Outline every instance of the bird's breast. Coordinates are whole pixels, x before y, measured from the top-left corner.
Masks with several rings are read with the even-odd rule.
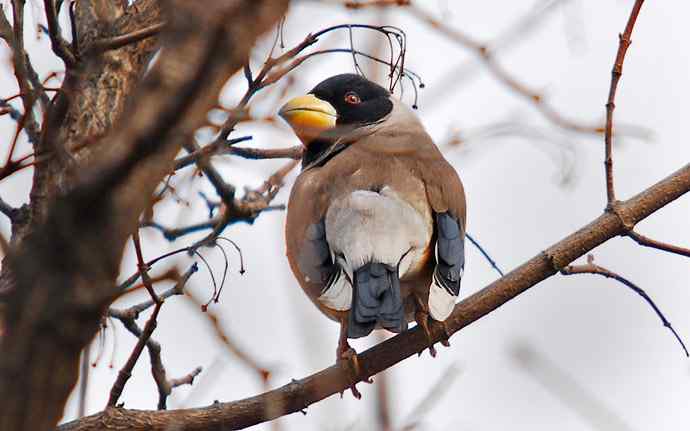
[[[407,190],[405,194],[386,185],[378,191],[366,190],[353,190],[335,199],[327,210],[325,222],[327,240],[333,255],[349,274],[371,261],[398,267],[400,279],[404,279],[412,276],[419,272],[428,259],[429,247],[433,232],[433,224],[431,212],[422,190]]]

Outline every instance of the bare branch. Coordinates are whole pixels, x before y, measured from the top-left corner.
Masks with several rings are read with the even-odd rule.
[[[0,213],[1,213],[7,217],[10,221],[14,220],[17,214],[18,209],[13,207],[1,198],[0,199]]]
[[[14,68],[14,72],[21,96],[26,118],[24,128],[31,143],[35,145],[39,141],[40,131],[33,112],[31,109],[34,103],[34,92],[29,80],[30,75],[29,71],[28,56],[24,48],[23,38],[24,36],[23,30],[24,4],[23,0],[12,0],[13,24],[11,26],[4,13],[0,13],[0,37],[5,40],[12,52],[12,59]]]
[[[131,376],[131,372],[146,344],[149,340],[153,332],[157,325],[157,317],[163,303],[162,302],[158,302],[155,307],[152,314],[146,324],[130,356],[125,364],[119,372],[116,380],[111,389],[107,407],[115,406],[123,390],[126,383]]]
[[[234,155],[248,159],[274,159],[281,158],[297,160],[302,158],[304,148],[300,145],[291,147],[271,149],[239,147],[233,147],[228,150],[228,154]]]
[[[368,7],[376,7],[399,6],[407,6],[410,4],[410,0],[370,0],[366,1],[346,1],[342,4],[347,8],[352,9],[362,9]]]
[[[142,251],[138,229],[136,229],[133,234],[132,239],[134,246],[137,259],[137,267],[142,280],[144,285],[152,299],[156,304],[162,303],[162,299],[159,298],[154,289],[152,280],[148,273],[149,267],[145,262]]]
[[[587,264],[581,265],[570,265],[561,269],[561,274],[565,275],[584,274],[594,274],[603,276],[607,278],[611,278],[621,283],[632,290],[639,295],[653,308],[665,327],[669,329],[682,347],[686,356],[690,357],[690,355],[683,341],[658,307],[645,291],[624,277],[605,268],[594,264],[594,257],[590,254],[587,258]]]
[[[499,273],[500,277],[504,276],[503,272],[492,258],[484,248],[468,233],[465,234],[467,238],[480,252],[489,263],[494,270]]]
[[[142,223],[142,227],[150,227],[159,230],[165,238],[171,241],[185,235],[203,230],[212,229],[211,233],[191,247],[193,249],[212,244],[228,225],[240,222],[252,223],[262,212],[276,210],[285,210],[285,205],[271,205],[273,200],[281,188],[285,177],[297,164],[298,160],[293,160],[271,175],[258,189],[248,191],[242,199],[233,198],[229,207],[223,200],[219,214],[205,221],[182,227],[170,228],[154,221],[149,221]],[[212,184],[218,183],[222,185],[226,184],[223,179],[213,180]],[[215,175],[220,176],[215,169],[211,168]]]
[[[345,364],[333,366],[310,376],[257,396],[233,402],[219,403],[203,408],[178,410],[167,412],[135,411],[112,409],[60,426],[58,431],[79,431],[96,430],[106,419],[111,426],[122,425],[134,430],[164,429],[170,427],[185,431],[210,429],[237,430],[274,419],[283,415],[303,410],[309,405],[349,388],[353,383],[350,367]],[[620,218],[609,212],[605,212],[587,225],[542,252],[498,280],[460,302],[445,323],[445,330],[439,325],[431,328],[432,342],[439,342],[498,308],[536,284],[552,276],[578,258],[603,243],[625,232],[626,228]],[[417,326],[357,355],[361,375],[355,376],[357,381],[362,381],[427,348],[429,340],[421,329]],[[636,224],[671,202],[690,191],[690,163],[631,199],[618,203],[631,224]]]
[[[141,41],[150,37],[158,35],[164,27],[166,23],[156,23],[141,29],[136,30],[129,33],[104,39],[100,39],[90,46],[90,50],[87,54],[101,53],[110,50],[118,49],[131,44]]]
[[[70,48],[68,43],[63,39],[60,33],[60,29],[54,0],[44,0],[44,4],[51,43],[52,48],[55,54],[62,59],[67,67],[73,67],[76,63],[75,57]]]
[[[166,409],[167,405],[167,398],[171,393],[173,388],[186,384],[191,385],[197,375],[201,373],[202,368],[198,367],[185,376],[177,379],[168,379],[166,370],[162,362],[161,353],[161,345],[149,336],[146,344],[150,357],[152,375],[157,386],[159,394],[158,410]],[[139,313],[151,305],[153,305],[153,300],[148,303],[143,303],[124,310],[109,309],[108,315],[121,321],[125,328],[131,333],[140,339],[143,333],[135,321]],[[174,288],[170,289],[160,296],[162,298],[173,295],[184,294],[183,289],[184,285],[193,271],[196,271],[196,263],[176,285]]]
[[[552,105],[548,103],[542,93],[531,88],[516,78],[504,67],[499,63],[494,54],[487,45],[454,28],[449,26],[435,18],[417,6],[411,5],[406,10],[427,24],[458,44],[472,51],[477,57],[497,79],[514,92],[533,104],[536,109],[548,120],[555,125],[563,129],[586,134],[600,134],[604,132],[603,126],[581,124],[566,117]]]
[[[612,76],[606,109],[605,144],[605,166],[607,201],[607,207],[611,208],[616,199],[615,194],[613,172],[612,147],[613,141],[613,116],[615,108],[615,99],[618,83],[622,75],[623,65],[628,48],[631,43],[631,38],[632,32],[644,0],[636,0],[623,33],[619,35],[619,46],[611,73]]]
[[[102,312],[118,294],[115,280],[125,244],[156,187],[169,171],[182,143],[206,122],[208,111],[216,105],[219,93],[230,76],[241,69],[255,40],[278,21],[286,10],[288,1],[207,0],[202,3],[185,0],[121,2],[95,0],[88,2],[75,2],[75,22],[82,26],[91,6],[113,9],[112,20],[136,15],[140,4],[164,9],[170,37],[162,36],[161,55],[143,77],[139,72],[146,69],[150,55],[148,39],[133,45],[132,49],[111,51],[102,58],[85,59],[91,67],[80,68],[78,76],[65,78],[65,83],[84,83],[86,98],[77,97],[82,90],[74,86],[56,101],[47,117],[46,143],[81,145],[86,140],[85,154],[79,154],[80,168],[78,175],[69,175],[56,164],[41,172],[35,171],[30,203],[37,214],[26,228],[22,241],[9,253],[3,266],[2,289],[9,283],[10,293],[4,297],[10,311],[3,316],[4,331],[13,335],[0,338],[0,429],[51,429],[62,415],[66,401],[77,380],[79,352],[97,331]],[[97,39],[102,29],[113,29],[107,16],[102,25],[78,32],[80,42]],[[106,109],[96,110],[90,105],[76,120],[80,125],[68,130],[75,122],[63,117],[86,103],[95,102]],[[99,65],[117,63],[116,73],[124,81],[113,80],[113,74]],[[139,103],[131,103],[130,92],[136,84]],[[54,373],[54,363],[62,364],[60,373]],[[119,127],[108,128],[116,119]],[[58,180],[63,188],[54,188]]]
[[[208,310],[208,307],[188,292],[186,297],[200,310],[201,310],[211,325],[216,336],[232,355],[254,372],[262,384],[266,387],[271,375],[271,371],[266,367],[260,364],[261,363],[237,344],[232,338],[228,336],[226,331],[222,327],[218,318],[212,311]]]
[[[232,151],[232,145],[244,141],[251,140],[252,136],[243,136],[243,137],[227,140],[216,140],[210,144],[200,148],[190,153],[186,156],[181,157],[175,160],[175,165],[174,169],[178,170],[196,163],[200,158],[204,158],[208,159],[210,156],[228,154]]]
[[[624,234],[629,237],[642,246],[649,247],[668,252],[688,257],[690,257],[690,249],[677,246],[657,241],[631,230]]]

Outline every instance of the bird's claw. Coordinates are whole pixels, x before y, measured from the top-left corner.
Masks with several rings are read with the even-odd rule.
[[[345,365],[349,371],[350,381],[352,382],[349,388],[354,397],[359,400],[362,396],[356,386],[357,381],[360,374],[360,369],[357,352],[347,344],[343,348],[339,348],[337,360],[338,364],[346,363]],[[369,378],[362,380],[367,383],[373,383],[373,381]],[[340,391],[340,397],[342,398],[345,391]]]
[[[427,339],[428,343],[428,349],[431,356],[435,358],[437,354],[434,344],[433,340],[432,333],[429,322],[430,321],[428,313],[421,311],[417,311],[415,314],[415,319],[422,329]],[[439,322],[434,320],[430,320],[432,325],[441,325],[444,334],[448,334],[445,322]],[[449,347],[450,345],[447,337],[439,341],[444,347]],[[423,350],[418,353],[419,357],[423,352]]]

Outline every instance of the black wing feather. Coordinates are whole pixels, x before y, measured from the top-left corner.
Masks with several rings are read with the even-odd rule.
[[[459,296],[460,284],[465,265],[464,250],[464,234],[462,226],[457,219],[449,213],[436,213],[437,233],[437,249],[438,257],[437,265],[434,276],[447,291],[455,296]]]

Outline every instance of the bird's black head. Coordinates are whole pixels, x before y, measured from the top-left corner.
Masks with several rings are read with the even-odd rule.
[[[285,104],[280,111],[280,116],[287,121],[307,148],[313,142],[326,139],[331,140],[336,139],[360,127],[376,123],[384,119],[393,109],[394,105],[390,98],[391,93],[379,85],[361,76],[353,74],[341,74],[329,78],[321,82],[306,95],[294,98]]]
[[[375,123],[379,121],[391,112],[393,105],[390,99],[390,92],[379,85],[359,75],[353,74],[343,74],[334,76],[323,81],[309,92],[318,98],[331,104],[335,109],[338,116],[336,124],[341,126],[350,125],[365,125]]]

